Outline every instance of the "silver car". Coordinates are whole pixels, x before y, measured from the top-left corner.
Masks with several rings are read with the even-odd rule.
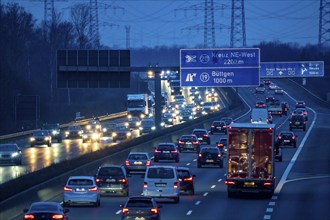
[[[146,152],[130,152],[125,162],[125,168],[128,174],[132,171],[143,172],[145,172],[147,168],[147,167],[151,165],[151,159],[149,158],[149,154]]]
[[[22,153],[21,148],[19,148],[17,144],[13,143],[9,143],[5,144],[0,144],[0,163],[3,164],[11,164],[13,163],[17,165],[21,165],[22,163]]]
[[[91,204],[97,207],[100,206],[100,191],[93,176],[71,176],[64,187],[63,198],[63,206],[67,206],[77,204],[77,205],[86,204],[88,205]]]

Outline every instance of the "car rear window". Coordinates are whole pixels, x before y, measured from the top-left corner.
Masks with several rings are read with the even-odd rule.
[[[195,131],[194,134],[198,136],[202,136],[203,135],[207,133],[203,131]]]
[[[202,149],[202,153],[208,152],[209,153],[219,153],[218,149],[216,148],[212,149],[208,148],[206,149]]]
[[[160,150],[175,150],[175,146],[173,145],[158,145],[157,149]]]
[[[190,172],[187,170],[178,170],[178,175],[181,179],[182,178],[190,177]]]
[[[153,207],[153,204],[151,200],[141,199],[130,199],[127,204],[127,207]]]
[[[118,167],[103,167],[99,169],[98,175],[101,176],[117,176],[122,177],[124,176],[123,173],[122,169]]]
[[[93,181],[90,179],[71,179],[68,184],[69,185],[84,186],[89,185],[93,185]]]
[[[148,155],[140,154],[130,154],[128,159],[139,160],[144,160],[148,159],[147,156]]]
[[[184,136],[186,137],[181,137],[181,139],[179,140],[184,141],[195,141],[196,139],[196,137],[192,136]]]
[[[57,211],[58,209],[59,208],[55,205],[45,204],[35,204],[37,205],[33,205],[30,210],[31,211]]]
[[[174,170],[171,168],[150,168],[147,175],[148,178],[157,178],[170,179],[174,178],[175,174],[174,176]]]

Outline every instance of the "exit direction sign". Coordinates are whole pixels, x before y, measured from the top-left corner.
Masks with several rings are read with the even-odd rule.
[[[258,86],[260,77],[259,75],[260,65],[260,48],[229,48],[227,49],[181,49],[180,52],[181,86],[206,87],[243,87]]]
[[[263,78],[268,78],[291,77],[323,77],[324,75],[324,61],[296,61],[294,62],[262,62],[261,64],[260,73],[260,77]]]

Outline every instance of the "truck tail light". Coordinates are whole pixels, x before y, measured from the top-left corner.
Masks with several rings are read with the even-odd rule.
[[[143,187],[143,188],[147,188],[148,186],[148,185],[145,181]]]
[[[128,181],[124,178],[123,178],[119,180],[120,182],[125,183]]]
[[[227,185],[235,185],[235,182],[234,181],[226,180],[225,183]]]
[[[193,177],[191,176],[183,179],[185,180],[183,181],[189,181],[187,182],[193,181]]]

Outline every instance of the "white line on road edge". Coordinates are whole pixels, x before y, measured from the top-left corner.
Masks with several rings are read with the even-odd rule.
[[[197,205],[198,205],[202,202],[200,201],[198,201],[194,204]]]
[[[188,166],[191,164],[189,163],[185,164]]]
[[[203,194],[204,197],[208,195],[208,192],[207,192]]]
[[[218,182],[221,182],[222,180],[223,179],[218,179]]]
[[[116,213],[116,215],[120,214],[121,212],[121,210],[118,210]]]
[[[192,211],[193,210],[189,210],[186,215],[191,215]]]
[[[192,160],[195,162],[198,160],[196,159]]]
[[[267,207],[266,212],[273,212],[273,208],[268,208]]]
[[[211,188],[215,188],[216,186],[217,185],[212,185]]]
[[[267,220],[271,219],[271,216],[269,215],[264,215],[264,218],[262,219]]]
[[[269,206],[275,206],[275,202],[269,202]]]

